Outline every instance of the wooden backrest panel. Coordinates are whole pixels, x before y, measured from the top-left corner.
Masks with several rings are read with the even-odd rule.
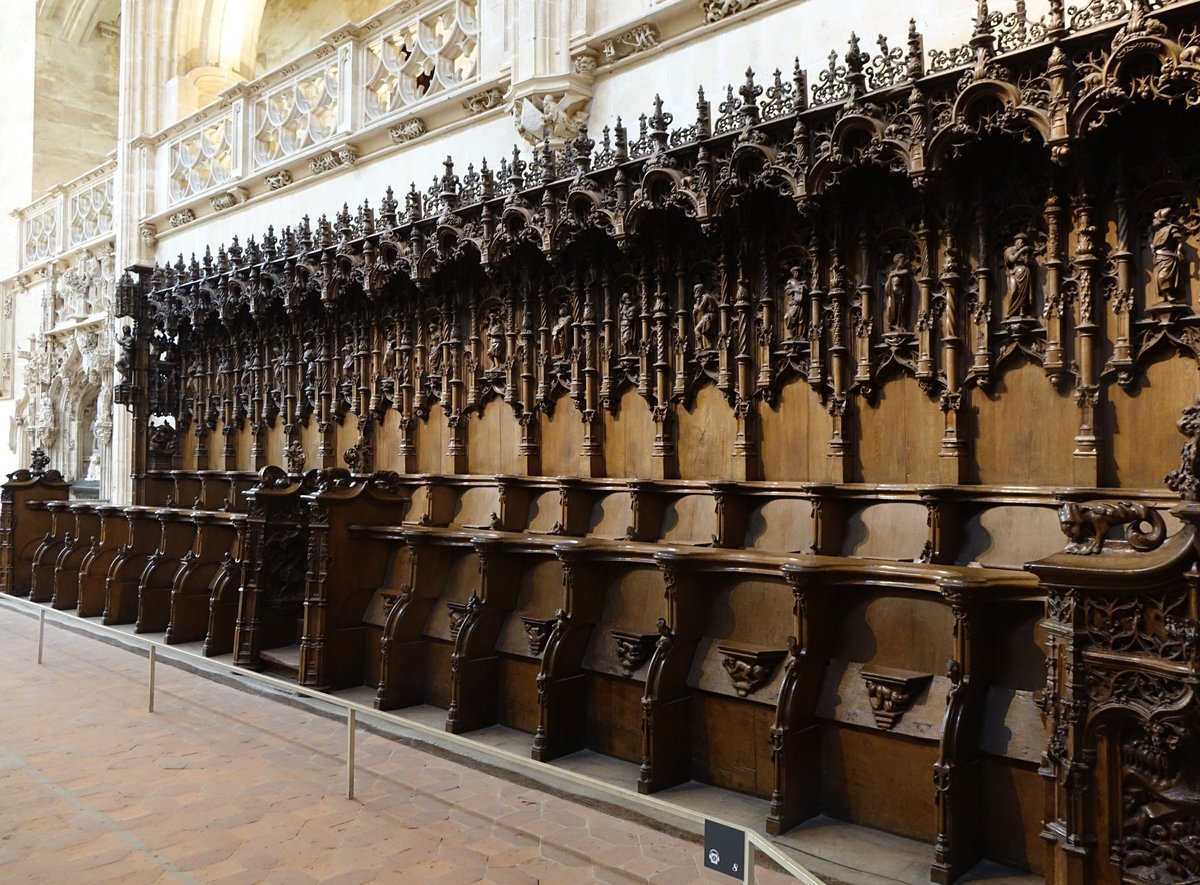
[[[1062,548],[1063,542],[1056,508],[1012,505],[999,505],[986,508],[968,517],[964,525],[964,537],[958,560],[960,564],[976,563],[993,567],[1021,568],[1024,563],[1042,558]]]
[[[466,527],[488,527],[492,523],[492,514],[498,514],[500,509],[499,490],[496,486],[472,486],[463,490],[456,503],[450,525]]]
[[[851,513],[846,522],[840,555],[897,560],[917,560],[921,555],[929,536],[927,507],[919,503],[887,501],[868,505]]]
[[[808,500],[796,498],[771,498],[752,508],[748,516],[744,542],[744,547],[765,552],[806,552],[813,541],[811,510],[813,505]]]
[[[549,533],[562,521],[562,508],[560,504],[560,493],[556,490],[546,490],[532,496],[529,504],[526,530],[533,533]]]
[[[671,499],[666,506],[663,519],[661,534],[661,541],[677,544],[706,545],[712,544],[718,530],[715,500],[710,495],[698,494],[689,494]]]
[[[593,507],[588,529],[588,535],[599,538],[617,539],[624,538],[633,521],[632,498],[628,492],[608,492],[599,496]]]

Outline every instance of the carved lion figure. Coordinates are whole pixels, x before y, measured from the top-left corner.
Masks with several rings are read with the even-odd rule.
[[[1125,538],[1131,548],[1143,552],[1155,549],[1162,544],[1166,536],[1166,528],[1162,517],[1152,506],[1131,502],[1103,502],[1087,503],[1067,502],[1059,510],[1060,528],[1070,541],[1064,552],[1088,555],[1102,552],[1106,537],[1113,526],[1126,525]],[[1145,523],[1151,528],[1145,533],[1138,527]]]

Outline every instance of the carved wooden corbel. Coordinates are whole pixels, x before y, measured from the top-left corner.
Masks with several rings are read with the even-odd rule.
[[[738,696],[744,698],[754,693],[771,680],[779,664],[788,654],[788,649],[773,649],[737,642],[728,641],[717,644],[718,650],[722,656],[722,665],[729,677]]]
[[[660,637],[658,633],[643,633],[621,628],[612,628],[609,633],[616,641],[616,655],[624,675],[628,677],[647,663],[654,650],[656,643]]]
[[[861,674],[877,726],[883,730],[891,730],[910,707],[915,698],[931,681],[933,675],[895,668],[873,666],[870,670],[864,669]]]

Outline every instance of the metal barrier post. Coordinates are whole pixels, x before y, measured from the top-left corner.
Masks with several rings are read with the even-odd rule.
[[[347,769],[347,799],[354,800],[355,750],[356,711],[352,708],[347,709],[347,757],[346,761]]]
[[[37,655],[37,662],[40,666],[43,662],[43,648],[44,638],[45,616],[45,610],[40,608],[39,613],[38,638]]]
[[[149,698],[148,711],[154,714],[155,686],[156,664],[156,647],[152,643],[149,647]]]

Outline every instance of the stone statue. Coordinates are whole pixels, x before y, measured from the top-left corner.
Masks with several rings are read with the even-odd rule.
[[[486,354],[489,360],[491,369],[501,369],[505,353],[505,330],[496,310],[491,310],[488,315],[486,332],[487,344]]]
[[[1184,259],[1182,248],[1184,233],[1180,226],[1170,219],[1170,209],[1162,208],[1155,213],[1152,224],[1151,248],[1153,253],[1154,278],[1160,303],[1178,303],[1183,300],[1183,282]]]
[[[619,316],[619,334],[621,345],[621,351],[623,355],[633,354],[636,349],[636,342],[637,338],[636,325],[639,311],[637,301],[631,293],[627,291],[621,297]]]
[[[717,308],[717,302],[713,295],[705,290],[703,284],[695,284],[693,294],[693,318],[696,346],[698,351],[712,350],[715,346],[715,324]]]
[[[807,283],[802,277],[802,268],[797,266],[790,269],[790,276],[783,287],[787,303],[784,316],[783,324],[789,338],[794,340],[807,338],[808,332],[808,307],[809,287]]]
[[[570,305],[568,301],[564,299],[559,303],[558,314],[551,331],[551,346],[553,355],[564,359],[569,355],[570,347],[570,326],[572,318]]]
[[[908,265],[907,256],[902,253],[896,253],[886,279],[884,290],[884,323],[887,331],[904,331],[908,329],[909,301],[911,286],[911,271]]]
[[[1033,251],[1033,247],[1027,234],[1022,232],[1017,234],[1012,244],[1005,249],[1003,258],[1006,270],[1008,287],[1008,304],[1005,313],[1005,318],[1024,317],[1029,316],[1033,308],[1033,296],[1036,267]]]

